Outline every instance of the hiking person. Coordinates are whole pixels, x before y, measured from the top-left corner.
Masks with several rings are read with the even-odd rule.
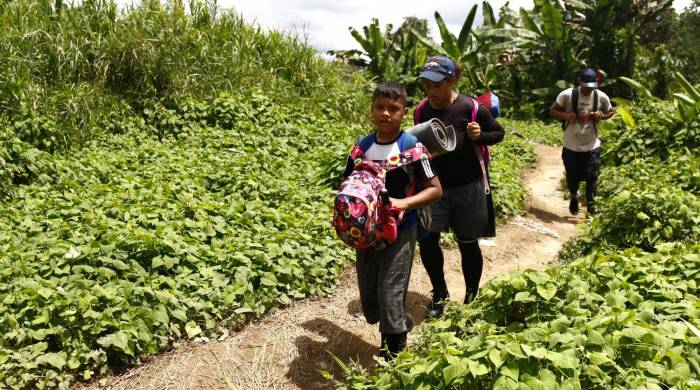
[[[457,238],[466,288],[464,303],[470,302],[477,294],[483,266],[483,259],[478,241],[479,237],[495,237],[495,216],[486,167],[480,146],[493,145],[503,140],[504,130],[485,106],[479,104],[473,99],[458,93],[455,87],[461,76],[461,68],[456,62],[446,57],[437,56],[428,58],[418,77],[427,95],[427,102],[421,109],[420,118],[422,122],[435,118],[440,119],[446,126],[453,125],[458,142],[454,150],[434,158],[432,165],[443,187],[443,194],[440,200],[430,206],[431,222],[425,237],[419,240],[420,255],[432,285],[432,299],[426,310],[426,316],[437,317],[442,314],[445,301],[449,296],[444,274],[444,256],[439,244],[441,232],[451,228]]]
[[[586,183],[585,191],[587,214],[592,216],[595,212],[595,199],[601,143],[598,133],[598,123],[613,116],[614,112],[608,96],[602,91],[598,90],[598,75],[595,69],[586,68],[581,71],[579,78],[579,86],[562,91],[558,96],[555,103],[549,108],[550,116],[563,121],[564,137],[564,145],[562,151],[562,157],[565,169],[567,186],[570,196],[569,212],[573,215],[577,215],[579,211],[579,199],[578,188],[581,181]]]
[[[373,324],[378,323],[381,336],[381,356],[388,359],[399,353],[406,346],[407,332],[411,330],[413,322],[405,307],[408,286],[417,236],[417,210],[439,199],[442,194],[440,183],[434,174],[427,153],[416,161],[386,173],[385,186],[391,206],[405,212],[399,223],[396,241],[383,249],[368,248],[356,251],[357,257],[356,267],[362,311],[368,323]],[[415,137],[402,131],[400,127],[403,119],[408,113],[406,91],[402,85],[392,80],[377,85],[372,98],[371,113],[375,131],[359,140],[353,150],[362,149],[361,157],[349,157],[342,177],[348,178],[362,159],[377,162],[388,161],[401,152],[420,145]]]

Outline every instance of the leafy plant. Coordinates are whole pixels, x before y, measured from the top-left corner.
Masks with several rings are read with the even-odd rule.
[[[700,355],[696,352],[700,339],[693,330],[700,322],[700,313],[697,308],[698,287],[693,277],[700,272],[700,247],[667,244],[657,248],[659,253],[646,253],[637,249],[583,258],[559,268],[553,268],[544,272],[533,270],[517,271],[490,281],[471,305],[449,305],[443,318],[421,328],[419,341],[398,356],[394,364],[380,366],[372,375],[349,365],[346,380],[338,387],[355,389],[384,388],[492,388],[496,389],[537,388],[604,388],[623,389],[643,385],[659,388],[675,386],[681,388],[695,386],[700,376]]]

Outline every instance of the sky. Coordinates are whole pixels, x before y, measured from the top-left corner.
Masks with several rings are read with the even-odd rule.
[[[383,31],[385,23],[392,23],[395,29],[400,25],[404,17],[413,16],[426,19],[431,23],[430,27],[435,39],[439,37],[433,14],[437,10],[445,21],[450,31],[457,36],[470,8],[481,1],[471,0],[444,0],[440,1],[410,0],[294,0],[279,1],[264,0],[217,0],[218,5],[222,8],[233,9],[244,16],[246,20],[256,23],[266,29],[274,29],[297,33],[302,36],[306,36],[312,46],[322,53],[331,50],[360,49],[359,45],[350,34],[348,27],[352,26],[360,32],[364,25],[369,25],[373,17],[377,17]],[[516,10],[520,8],[531,9],[533,5],[533,0],[509,0],[509,6]],[[678,12],[689,5],[692,0],[673,0],[674,7]],[[496,13],[506,1],[502,0],[491,0],[490,3]],[[481,6],[477,13],[476,23],[481,25]]]

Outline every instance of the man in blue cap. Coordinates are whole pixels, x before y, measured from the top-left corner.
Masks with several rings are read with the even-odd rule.
[[[594,214],[596,187],[600,154],[600,140],[597,129],[599,121],[611,118],[614,114],[608,95],[598,89],[598,74],[596,70],[591,68],[584,68],[579,77],[580,86],[567,89],[560,93],[556,101],[549,109],[550,116],[563,121],[564,137],[564,144],[562,155],[566,173],[567,186],[571,196],[569,210],[573,216],[579,213],[579,207],[578,188],[581,181],[587,182],[585,191],[588,216]]]

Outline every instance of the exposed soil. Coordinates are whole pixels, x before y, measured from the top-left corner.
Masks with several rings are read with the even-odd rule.
[[[299,301],[271,313],[224,340],[202,344],[188,343],[179,346],[172,351],[149,358],[142,364],[116,375],[88,385],[78,383],[77,388],[142,389],[203,389],[226,388],[251,389],[319,389],[334,388],[333,383],[323,378],[319,371],[325,370],[339,376],[340,372],[328,351],[344,361],[353,360],[370,369],[374,367],[373,355],[377,352],[379,341],[377,326],[366,323],[360,309],[354,268],[347,268],[333,294],[328,297]],[[563,173],[560,148],[538,145],[539,163],[525,174],[529,195],[528,213],[522,217],[516,217],[497,229],[497,237],[491,241],[482,241],[481,246],[485,261],[482,284],[494,277],[516,269],[535,268],[542,269],[555,258],[563,242],[574,234],[578,218],[569,216],[568,205],[559,189],[559,181]],[[425,320],[424,307],[429,302],[431,285],[418,256],[414,260],[408,296],[408,309],[418,327]],[[449,248],[445,253],[445,272],[449,289],[453,298],[461,300],[465,291],[458,250]]]

